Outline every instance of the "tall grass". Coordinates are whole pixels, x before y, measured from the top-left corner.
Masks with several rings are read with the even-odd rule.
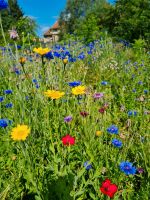
[[[106,199],[110,199],[100,192],[100,188],[103,181],[108,178],[118,186],[118,191],[113,198],[116,200],[139,200],[149,200],[149,196],[150,184],[149,180],[150,176],[149,141],[149,79],[150,75],[149,58],[149,54],[142,49],[138,50],[124,47],[121,43],[114,44],[109,37],[105,39],[95,42],[92,50],[92,54],[88,54],[89,46],[84,46],[79,42],[63,45],[64,51],[68,50],[72,56],[78,59],[74,62],[68,62],[64,71],[64,67],[62,59],[55,57],[50,61],[44,58],[46,72],[43,77],[41,58],[33,53],[26,53],[22,50],[18,50],[18,58],[24,56],[27,60],[24,65],[25,74],[18,60],[13,57],[7,51],[1,50],[0,59],[0,87],[1,91],[0,96],[4,96],[4,101],[0,103],[1,108],[0,115],[1,119],[8,119],[13,122],[5,128],[0,128],[0,199],[19,200],[19,199],[54,200],[91,200]],[[17,124],[27,124],[31,129],[31,133],[25,141],[17,142],[12,140],[10,136],[12,128],[17,126]],[[145,172],[127,176],[120,170],[119,166],[122,161],[131,161],[136,168],[142,168]],[[80,99],[71,93],[71,88],[67,83],[72,81],[81,81],[82,85],[86,86],[86,94],[82,95]],[[57,100],[52,100],[44,96],[44,92],[48,89],[52,89],[66,92],[65,96]],[[61,139],[68,134],[75,138],[75,145],[69,146],[64,146]],[[115,135],[107,132],[107,128],[113,124],[117,126],[119,130],[119,134]],[[111,142],[114,137],[121,140],[123,144],[122,148],[114,147]],[[100,92],[105,95],[101,99],[95,100],[92,95],[96,92]],[[69,115],[73,117],[72,121],[68,123],[64,122],[64,117]],[[91,170],[87,170],[84,164],[87,160],[92,166]],[[76,57],[83,51],[86,57],[83,60]],[[3,94],[6,89],[11,89],[13,94]],[[135,111],[138,113],[134,116],[129,116],[129,111]],[[13,104],[12,108],[6,108],[6,104],[11,103]],[[89,113],[85,118],[81,114],[82,111]],[[99,136],[95,135],[97,130],[102,132]],[[104,108],[104,113],[99,112],[99,108]],[[106,81],[107,85],[100,84],[102,81]],[[37,84],[33,83],[33,79],[37,80]],[[17,67],[19,74],[15,71]]]

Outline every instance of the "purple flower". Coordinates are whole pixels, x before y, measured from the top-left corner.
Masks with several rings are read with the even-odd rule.
[[[95,93],[93,96],[94,99],[99,99],[103,97],[105,95],[102,93]]]
[[[129,174],[134,175],[136,173],[136,169],[133,165],[133,164],[127,161],[122,161],[124,162],[121,162],[119,167],[121,168],[119,169],[127,175],[131,175]]]
[[[144,169],[143,168],[139,168],[138,167],[137,172],[140,174],[144,173]]]
[[[64,118],[64,122],[68,123],[68,122],[72,121],[72,116],[67,116]]]
[[[10,38],[11,39],[13,39],[14,40],[19,38],[19,36],[16,30],[9,30]]]

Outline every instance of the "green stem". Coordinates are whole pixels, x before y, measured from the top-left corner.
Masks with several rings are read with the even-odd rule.
[[[7,44],[4,32],[2,22],[1,11],[0,13],[0,25],[1,31],[4,41],[6,48],[7,46]]]
[[[15,43],[16,55],[16,59],[17,63],[19,59],[18,53],[18,50],[16,42]]]
[[[6,50],[9,57],[8,45],[7,45],[6,37],[5,37],[5,33],[4,33],[3,25],[2,25],[2,16],[0,11],[0,29],[1,29],[1,32],[3,37],[3,40],[4,40],[5,46],[6,47]],[[16,57],[13,55],[12,51],[11,52],[12,53],[12,56]],[[11,50],[11,49],[10,49]],[[10,64],[11,64],[11,63]]]

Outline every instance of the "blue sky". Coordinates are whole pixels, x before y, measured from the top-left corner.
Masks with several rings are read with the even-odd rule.
[[[38,34],[40,35],[44,32],[51,26],[54,24],[58,17],[61,11],[65,8],[66,0],[29,0],[18,0],[18,2],[20,6],[24,12],[24,14],[29,16],[36,20],[39,26]]]
[[[49,29],[49,27],[53,25],[57,19],[60,13],[65,7],[66,2],[67,0],[30,0],[18,0],[18,2],[20,6],[24,12],[25,15],[29,16],[37,21],[37,22],[39,26],[38,31],[38,35],[41,36],[42,36],[42,33]],[[109,0],[111,1],[113,0]]]

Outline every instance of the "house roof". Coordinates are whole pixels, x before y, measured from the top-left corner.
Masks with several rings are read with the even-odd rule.
[[[44,36],[52,35],[51,34],[51,30],[59,29],[59,25],[58,21],[56,21],[53,26],[48,29],[44,34]]]
[[[55,23],[50,29],[58,29],[59,28],[59,24],[57,20]]]

